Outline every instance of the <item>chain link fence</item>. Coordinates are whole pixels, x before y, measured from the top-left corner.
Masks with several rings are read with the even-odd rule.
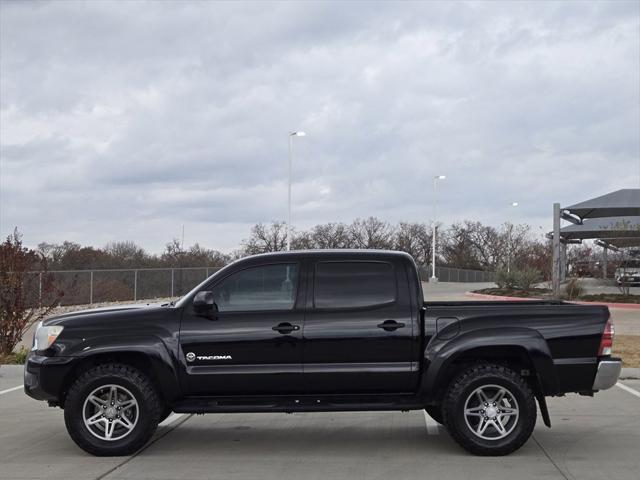
[[[220,267],[194,267],[190,268],[164,268],[51,271],[45,274],[34,272],[27,273],[26,283],[28,294],[28,303],[32,305],[47,305],[55,300],[59,291],[64,293],[58,302],[62,305],[90,304],[119,301],[133,301],[158,298],[169,298],[182,296],[211,275],[220,269]],[[495,272],[436,266],[436,275],[441,282],[494,282]],[[430,266],[420,266],[419,270],[422,281],[427,281],[431,274]],[[53,285],[52,290],[45,287],[49,284]]]
[[[468,283],[491,282],[495,282],[495,272],[479,270],[464,269],[449,267],[444,267],[436,266],[436,276],[440,282],[453,282]],[[430,265],[419,267],[420,276],[422,281],[427,282],[432,272]]]
[[[51,271],[44,274],[36,272],[28,273],[26,281],[29,304],[47,305],[55,300],[59,292],[64,293],[58,302],[62,305],[90,304],[117,301],[134,301],[146,299],[180,297],[214,273],[221,267],[194,267],[192,268],[157,268],[135,269],[83,270]],[[53,285],[51,289],[45,287],[49,284]]]

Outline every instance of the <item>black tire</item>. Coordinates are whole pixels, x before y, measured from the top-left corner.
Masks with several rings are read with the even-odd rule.
[[[440,424],[444,424],[443,419],[442,406],[440,405],[427,405],[424,410],[425,410],[428,415],[435,421]]]
[[[471,453],[484,456],[499,456],[511,453],[520,448],[529,438],[535,426],[537,414],[535,398],[530,387],[522,377],[508,367],[492,364],[480,364],[464,371],[451,382],[445,395],[443,404],[444,424],[451,435],[458,444]],[[493,403],[480,403],[480,393],[476,393],[479,388],[496,392],[503,388],[512,395],[504,401],[502,408],[513,406],[508,399],[515,399],[518,415],[508,414],[497,419],[495,408],[489,412],[487,405],[491,407]],[[480,410],[475,416],[465,415],[465,404],[468,400],[470,406],[478,404],[475,408]],[[504,429],[503,433],[499,433],[493,420],[497,420]],[[479,431],[484,424],[487,432],[475,433],[473,429]],[[495,434],[496,438],[487,439],[480,436]],[[493,419],[481,412],[484,407],[487,415],[494,415]],[[498,400],[498,410],[501,404]],[[498,437],[505,434],[503,438]],[[506,426],[501,425],[505,422]]]
[[[121,364],[112,363],[97,366],[81,375],[70,388],[65,401],[64,410],[65,425],[70,436],[78,446],[87,452],[97,456],[116,456],[129,455],[139,450],[150,440],[156,429],[161,415],[166,408],[152,383],[147,376],[133,367]],[[114,385],[122,387],[131,393],[137,402],[137,421],[128,434],[121,439],[111,440],[106,440],[99,438],[92,433],[86,425],[83,417],[86,406],[85,402],[92,392],[104,385]]]
[[[167,407],[163,410],[163,411],[158,420],[158,423],[160,423],[170,416],[172,412],[173,412],[171,408]]]

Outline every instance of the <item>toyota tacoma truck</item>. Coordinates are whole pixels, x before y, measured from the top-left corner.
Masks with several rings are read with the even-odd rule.
[[[261,254],[244,258],[221,269],[174,304],[126,306],[69,313],[45,320],[38,326],[24,372],[24,389],[29,396],[63,408],[67,431],[79,447],[92,454],[104,456],[132,454],[148,443],[160,422],[172,413],[387,411],[423,410],[444,426],[460,447],[479,455],[506,455],[524,445],[536,424],[538,408],[545,425],[551,426],[545,398],[574,392],[588,396],[615,385],[622,361],[611,357],[613,330],[607,307],[548,301],[424,302],[419,273],[411,256],[401,252],[364,250],[308,251]]]

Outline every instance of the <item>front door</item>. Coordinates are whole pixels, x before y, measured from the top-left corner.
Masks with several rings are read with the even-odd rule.
[[[301,285],[302,265],[296,262],[252,266],[233,272],[202,289],[212,291],[218,311],[211,314],[198,314],[191,305],[186,306],[181,325],[180,343],[183,368],[182,386],[187,395],[282,394],[299,392],[302,388],[302,347],[301,343],[304,314],[303,303],[304,289]]]
[[[308,299],[304,330],[305,345],[304,360],[305,383],[308,392],[336,394],[351,393],[394,393],[409,392],[415,388],[418,376],[417,350],[414,340],[418,333],[417,312],[413,312],[404,265],[381,261],[347,261],[319,261],[309,274],[311,294]]]

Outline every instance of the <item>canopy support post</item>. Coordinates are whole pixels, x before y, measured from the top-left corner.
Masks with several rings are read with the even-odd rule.
[[[568,247],[566,242],[562,242],[560,249],[560,267],[559,265],[560,273],[560,282],[565,281],[567,277],[567,249]]]
[[[553,203],[553,226],[552,249],[552,289],[554,298],[559,298],[560,294],[560,203]]]

